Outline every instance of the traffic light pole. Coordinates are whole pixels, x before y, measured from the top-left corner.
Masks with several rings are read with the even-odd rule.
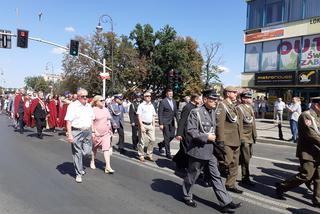
[[[47,44],[58,47],[67,51],[70,49],[67,47],[56,43],[44,40],[40,38],[27,37],[31,40]],[[106,66],[106,62],[104,58],[103,61],[103,63],[100,62],[87,55],[80,52],[79,51],[79,55],[87,58],[102,66],[103,68],[103,72],[105,75],[106,71],[107,70],[112,71],[112,69]],[[106,85],[106,81],[107,80],[103,79],[103,96],[105,99]],[[0,34],[5,35],[16,37],[17,37],[17,35],[10,33],[8,33],[0,32]]]

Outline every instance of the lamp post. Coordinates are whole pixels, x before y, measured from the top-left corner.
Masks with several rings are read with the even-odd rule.
[[[112,74],[111,79],[111,86],[113,89],[114,83],[114,75],[113,68],[114,60],[113,56],[114,52],[114,44],[113,25],[113,21],[110,15],[104,14],[99,17],[99,22],[96,28],[97,33],[101,33],[103,31],[103,27],[102,27],[101,23],[107,23],[109,22],[111,26],[112,39],[111,46],[111,70]],[[105,89],[105,79],[104,81],[104,91]],[[103,93],[104,97],[105,95],[105,90]]]

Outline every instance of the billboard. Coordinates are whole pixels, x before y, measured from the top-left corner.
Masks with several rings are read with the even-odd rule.
[[[272,85],[276,86],[283,85],[295,85],[295,72],[265,72],[261,73],[255,73],[255,84],[256,86],[265,85]]]

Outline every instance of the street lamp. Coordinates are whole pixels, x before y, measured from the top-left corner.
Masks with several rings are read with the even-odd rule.
[[[114,81],[114,76],[113,67],[114,61],[113,57],[114,51],[114,44],[113,25],[113,21],[110,15],[104,14],[99,17],[99,22],[96,28],[97,33],[101,33],[103,31],[103,27],[102,27],[101,23],[107,23],[109,22],[111,26],[112,39],[111,48],[111,70],[112,74],[111,79],[111,85],[113,89]]]

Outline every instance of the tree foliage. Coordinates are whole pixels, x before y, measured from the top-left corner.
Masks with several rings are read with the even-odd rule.
[[[200,92],[203,87],[202,78],[204,61],[200,52],[199,47],[195,40],[190,37],[184,37],[178,36],[174,28],[168,25],[155,32],[150,24],[143,25],[137,24],[128,37],[124,35],[118,36],[111,32],[99,34],[98,33],[88,37],[83,37],[79,36],[74,38],[80,42],[80,52],[88,55],[101,63],[104,57],[108,67],[112,68],[111,77],[113,74],[113,88],[111,80],[107,81],[107,94],[111,94],[115,92],[124,92],[138,88],[142,91],[151,90],[157,95],[160,95],[167,86],[167,74],[172,68],[180,71],[183,77],[183,82],[181,90],[176,95],[186,95],[195,92]],[[60,91],[66,90],[74,92],[80,87],[84,87],[89,91],[89,95],[101,94],[102,90],[102,81],[99,77],[99,73],[102,72],[102,67],[88,59],[81,56],[75,57],[65,54],[63,61],[64,79],[60,86]]]
[[[49,83],[50,82],[45,81],[44,77],[42,76],[28,76],[30,77],[26,77],[24,81],[26,85],[27,89],[28,88],[34,89],[32,90],[39,92],[37,91],[42,91],[46,93],[50,92]]]

